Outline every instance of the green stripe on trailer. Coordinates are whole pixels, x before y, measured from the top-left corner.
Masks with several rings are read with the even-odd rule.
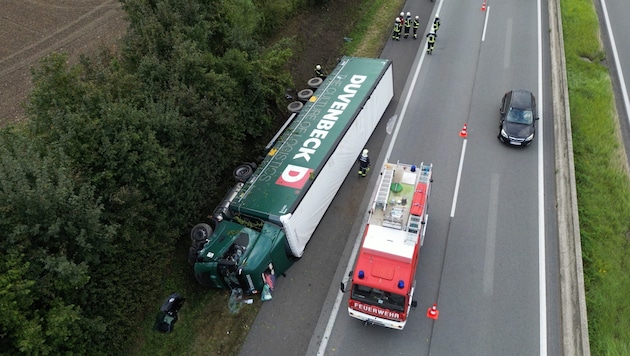
[[[230,208],[233,212],[260,218],[280,224],[279,217],[294,211],[307,191],[358,115],[375,87],[391,64],[390,60],[349,57],[343,57],[335,69],[318,88],[311,99],[305,105],[300,113],[284,132],[255,172],[232,202]],[[362,148],[357,146],[357,156]]]

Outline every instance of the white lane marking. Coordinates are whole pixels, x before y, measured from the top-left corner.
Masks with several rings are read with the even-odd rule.
[[[507,21],[507,25],[505,37],[506,38],[506,42],[504,48],[504,60],[503,67],[507,69],[509,66],[511,59],[512,45],[511,47],[512,41],[512,34],[513,22],[512,18],[508,18]]]
[[[422,46],[420,46],[419,51],[421,55],[408,92],[402,109],[400,115],[400,120],[398,120],[388,148],[385,157],[385,161],[389,160],[393,147],[395,143],[409,103],[419,75],[425,56],[426,52]],[[333,307],[318,350],[317,355],[324,355],[337,315],[338,314],[343,297],[343,293],[338,291]],[[362,229],[355,242],[349,261],[348,265],[344,274],[344,278],[349,274],[353,267],[363,235],[363,231]],[[434,15],[435,17],[440,11],[444,0],[440,0]],[[363,220],[364,224],[367,220],[367,213]],[[464,140],[464,148],[466,144],[466,140]]]
[[[419,75],[426,53],[423,46],[420,46],[418,51],[421,53],[419,61],[417,66],[400,114],[399,119],[396,124],[390,143],[385,156],[385,161],[389,161],[390,156],[397,138],[401,125],[404,120],[407,109],[409,103]],[[317,354],[319,356],[325,354],[326,348],[332,332],[336,318],[340,308],[340,305],[343,299],[343,292],[339,291],[338,290],[336,298],[319,347]],[[364,231],[361,229],[360,233],[357,237],[344,274],[344,278],[348,275],[353,268],[363,235]],[[443,0],[440,0],[435,14],[438,14],[443,4]],[[363,226],[367,221],[367,212],[363,219]]]
[[[546,258],[545,243],[546,239],[545,234],[545,209],[544,164],[543,127],[540,123],[543,119],[542,105],[538,106],[540,122],[538,126],[538,219],[538,238],[539,252],[538,256],[539,262],[539,352],[541,356],[547,356],[547,315],[546,292]],[[543,97],[543,85],[542,72],[543,68],[542,53],[542,15],[541,0],[537,0],[537,26],[538,56],[537,60],[538,70],[538,97],[541,101]]]
[[[339,290],[336,297],[335,302],[331,311],[331,314],[327,323],[317,354],[319,356],[325,355],[327,344],[332,333],[333,326],[339,311],[341,303],[343,299],[344,293]],[[354,245],[349,262],[344,273],[344,281],[346,281],[346,276],[348,276],[353,267],[360,246],[363,238],[357,238]],[[359,237],[363,236],[364,231],[362,228]],[[364,225],[367,221],[365,216],[363,220]]]
[[[626,112],[627,117],[630,123],[630,101],[628,97],[628,93],[624,77],[623,72],[616,45],[607,9],[606,0],[601,0],[602,9],[604,16],[606,27],[610,40],[614,59],[615,63],[615,67],[618,74],[624,104],[624,108]]]
[[[460,156],[460,158],[456,182],[454,194],[452,202],[452,206],[450,216],[452,219],[454,216],[456,207],[459,188],[460,184],[463,165],[465,154],[467,143],[467,139],[464,139],[462,149]]]
[[[495,262],[496,240],[498,212],[499,194],[499,173],[495,173],[491,175],[490,185],[490,195],[488,212],[487,231],[484,268],[483,283],[484,295],[487,297],[492,295],[493,293],[494,268]]]
[[[489,17],[490,7],[488,6],[486,10],[485,20],[484,21],[484,25],[482,33],[482,37],[481,41],[483,42],[485,41],[485,37],[487,28],[487,25]]]

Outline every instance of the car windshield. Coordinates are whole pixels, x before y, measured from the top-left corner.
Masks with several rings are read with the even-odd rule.
[[[525,110],[513,108],[510,108],[506,116],[506,120],[509,122],[514,123],[530,125],[533,123],[533,112],[530,110]]]
[[[405,303],[405,296],[398,294],[385,291],[378,289],[355,284],[352,293],[352,299],[360,301],[364,303],[380,307],[386,309],[398,311],[404,311]]]

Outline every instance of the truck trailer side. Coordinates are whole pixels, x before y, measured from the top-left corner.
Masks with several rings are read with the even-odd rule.
[[[231,189],[215,212],[213,223],[195,227],[191,235],[194,243],[201,247],[196,253],[194,264],[196,278],[204,285],[225,289],[241,288],[245,294],[258,294],[271,275],[281,274],[290,266],[293,259],[301,257],[307,244],[337,192],[384,113],[393,96],[393,77],[391,60],[343,57],[338,65],[317,89],[294,120],[286,127],[261,163],[251,175]]]

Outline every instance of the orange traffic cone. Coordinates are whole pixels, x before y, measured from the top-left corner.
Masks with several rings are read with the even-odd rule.
[[[464,124],[463,128],[462,129],[459,134],[461,137],[466,138],[467,136],[467,124]]]
[[[439,315],[439,311],[437,309],[436,304],[433,304],[433,306],[427,309],[427,317],[434,320],[437,320]]]
[[[486,11],[486,0],[484,0],[482,4],[481,11]]]

